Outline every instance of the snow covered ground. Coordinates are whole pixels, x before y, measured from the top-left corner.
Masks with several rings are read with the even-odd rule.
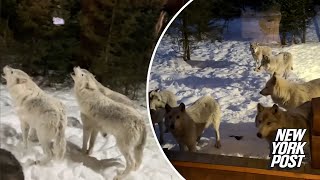
[[[191,59],[187,64],[176,51],[178,48],[176,44],[173,44],[169,36],[164,36],[157,50],[155,58],[153,62],[150,76],[149,87],[150,90],[158,88],[170,90],[177,95],[179,102],[183,102],[188,106],[202,96],[206,94],[212,94],[217,100],[221,106],[223,116],[220,128],[222,148],[218,149],[214,148],[215,137],[213,128],[206,129],[197,148],[199,152],[204,153],[220,154],[234,156],[268,158],[269,150],[266,141],[260,139],[256,136],[257,130],[254,123],[254,119],[256,114],[256,106],[258,102],[270,106],[273,104],[271,98],[260,95],[259,92],[264,86],[269,77],[268,73],[262,72],[259,73],[254,71],[255,63],[251,55],[249,48],[249,41],[230,40],[226,41],[213,43],[209,40],[196,44],[197,49],[192,52]],[[293,81],[308,81],[316,78],[320,78],[320,45],[317,33],[319,33],[320,13],[313,21],[318,23],[311,24],[307,31],[307,43],[282,48],[278,47],[273,48],[273,52],[287,51],[292,53],[294,58],[294,70],[290,75],[289,79]],[[178,146],[171,134],[169,133],[164,136],[166,142],[163,146],[174,150],[178,150]],[[229,135],[243,136],[243,139],[237,140]],[[156,128],[157,135],[159,135],[158,129]]]
[[[46,90],[52,95],[60,99],[67,107],[67,114],[69,118],[68,126],[66,130],[66,136],[68,141],[66,158],[61,162],[52,162],[45,166],[34,165],[30,166],[23,165],[24,172],[26,180],[56,180],[60,179],[69,180],[95,180],[112,179],[116,174],[117,170],[123,170],[124,166],[124,158],[120,153],[118,149],[115,145],[115,141],[114,137],[110,135],[104,138],[99,134],[94,148],[93,153],[90,157],[80,154],[80,148],[82,145],[82,127],[79,116],[79,109],[75,100],[72,90],[67,89],[58,91]],[[11,151],[21,163],[25,163],[29,159],[34,160],[42,158],[43,152],[39,144],[35,143],[27,150],[23,149],[20,125],[18,118],[12,105],[10,97],[4,86],[0,85],[0,135],[0,147]],[[147,143],[144,152],[143,163],[138,171],[130,173],[125,179],[135,179],[139,180],[148,179],[180,179],[163,156],[161,151],[158,147],[157,143],[152,134],[145,105],[145,92],[143,91],[139,102],[136,103],[140,105],[139,111],[146,117],[145,120],[148,125],[148,134]]]

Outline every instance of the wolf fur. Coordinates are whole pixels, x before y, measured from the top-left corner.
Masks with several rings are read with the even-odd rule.
[[[293,129],[307,129],[307,131],[304,137],[304,141],[309,141],[308,134],[308,129],[309,120],[307,117],[303,108],[301,110],[301,107],[287,111],[282,110],[275,104],[271,107],[265,107],[260,104],[258,104],[257,109],[257,114],[256,118],[259,122],[258,127],[258,131],[257,135],[259,138],[263,138],[265,139],[270,143],[274,140],[277,130],[282,128]]]
[[[40,163],[45,163],[49,161],[53,158],[58,159],[62,159],[64,156],[66,148],[65,131],[67,123],[67,119],[64,105],[58,100],[48,95],[38,87],[26,73],[18,69],[14,69],[8,66],[3,67],[4,79],[6,79],[7,85],[6,85],[17,111],[21,124],[22,135],[25,148],[28,146],[28,135],[30,127],[35,129],[40,143],[46,156]],[[51,140],[54,140],[52,148],[51,144]]]
[[[135,109],[112,100],[100,92],[99,88],[94,81],[92,77],[82,72],[79,67],[74,67],[74,74],[71,75],[75,83],[74,88],[75,95],[80,108],[80,111],[92,120],[92,124],[95,124],[94,128],[96,131],[109,133],[115,137],[118,148],[125,158],[126,162],[126,167],[124,171],[116,177],[119,178],[126,176],[131,170],[137,170],[141,165],[144,147],[146,142],[147,135],[146,126],[140,114]]]
[[[166,112],[164,108],[158,108],[157,110],[153,109],[150,109],[150,113],[153,126],[154,130],[155,128],[155,124],[158,124],[160,133],[159,143],[162,144],[164,143],[163,135],[164,129],[163,129],[164,124],[164,120],[165,114]]]
[[[24,180],[24,175],[22,166],[12,153],[4,149],[1,149],[0,147],[0,179],[3,180]]]
[[[169,90],[165,90],[159,91],[161,90],[157,89],[149,92],[149,108],[152,121],[154,129],[155,129],[155,124],[157,123],[159,127],[160,134],[160,138],[159,141],[161,145],[163,142],[163,135],[164,127],[163,129],[164,122],[165,112],[166,114],[165,108],[164,110],[166,104],[170,105],[172,107],[176,107],[177,105],[177,99],[175,95],[170,91]],[[166,131],[167,129],[169,127],[166,127]]]
[[[315,79],[311,81],[303,83],[299,83],[291,82],[280,77],[275,73],[274,73],[272,77],[268,80],[265,86],[260,92],[263,96],[266,96],[271,95],[273,102],[284,108],[288,110],[289,109],[295,108],[304,103],[311,100],[311,99],[316,97],[320,97],[320,77],[319,79]]]
[[[276,72],[278,75],[282,75],[285,78],[287,78],[290,71],[293,70],[293,57],[291,53],[287,52],[282,52],[274,56],[263,55],[263,57],[261,63],[261,64],[257,70],[258,71],[260,71],[262,67],[263,68],[269,73],[272,75]]]
[[[254,60],[255,60],[256,64],[256,68],[255,70],[259,67],[263,57],[263,55],[271,56],[272,54],[272,49],[270,47],[266,46],[261,46],[257,43],[254,42],[250,43],[250,50]]]
[[[166,107],[166,111],[165,122],[169,128],[169,130],[173,135],[179,144],[181,150],[188,150],[193,152],[196,151],[196,143],[200,138],[202,134],[204,129],[209,127],[212,123],[216,133],[216,137],[215,148],[221,148],[219,128],[221,119],[221,112],[220,107],[216,100],[210,95],[207,95],[202,97],[186,109],[184,104],[182,103],[177,107],[172,107],[167,104]]]
[[[166,104],[170,105],[172,107],[176,107],[177,105],[177,99],[175,95],[170,91],[168,90],[164,90],[160,91],[158,88],[157,90],[153,90],[149,92],[149,101],[150,107],[151,109],[164,108]]]
[[[91,154],[94,147],[94,145],[98,132],[95,128],[95,124],[91,124],[95,121],[93,121],[83,113],[80,113],[81,120],[83,124],[83,139],[82,152],[86,154]],[[104,86],[99,82],[95,79],[95,77],[92,73],[85,69],[80,69],[83,73],[91,77],[91,78],[98,88],[101,93],[105,96],[111,99],[116,102],[122,103],[124,105],[135,108],[135,105],[133,101],[126,96],[120,93],[113,91],[110,89]],[[102,134],[104,135],[102,136],[106,136],[108,132],[106,132]],[[89,147],[87,147],[88,143],[89,141]]]

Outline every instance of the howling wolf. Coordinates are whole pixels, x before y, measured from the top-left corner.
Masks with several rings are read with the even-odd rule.
[[[7,83],[7,88],[14,102],[21,123],[22,135],[25,148],[27,148],[28,142],[28,137],[29,129],[31,128],[35,129],[40,143],[46,156],[40,163],[45,163],[49,161],[53,158],[62,159],[64,156],[66,148],[65,131],[67,123],[67,119],[64,105],[58,100],[48,95],[38,87],[26,73],[18,69],[14,69],[6,65],[3,69],[4,74],[3,77]],[[54,140],[52,148],[51,141]]]
[[[126,167],[124,171],[115,178],[121,178],[127,175],[132,170],[137,170],[141,165],[144,147],[146,143],[147,133],[146,126],[142,117],[135,109],[114,101],[100,92],[99,88],[92,78],[92,77],[82,72],[79,67],[75,67],[74,71],[71,75],[74,81],[74,90],[76,98],[80,108],[81,113],[85,114],[95,125],[94,127],[97,131],[109,133],[115,137],[118,148],[125,158],[126,162]]]

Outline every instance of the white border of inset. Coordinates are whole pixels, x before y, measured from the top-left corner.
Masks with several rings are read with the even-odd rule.
[[[166,26],[158,40],[150,60],[147,77],[146,86],[146,101],[147,105],[148,117],[150,125],[152,125],[151,116],[150,117],[149,106],[149,83],[151,70],[154,58],[159,45],[161,41],[167,30],[172,23],[181,12],[192,2],[193,2],[193,0],[189,0],[172,18]],[[157,144],[164,158],[171,167],[175,172],[181,179],[185,179],[174,167],[169,160],[163,151],[161,146],[158,140],[156,140],[157,142]],[[152,129],[151,127],[154,138],[158,139],[157,138],[155,131],[153,128]]]

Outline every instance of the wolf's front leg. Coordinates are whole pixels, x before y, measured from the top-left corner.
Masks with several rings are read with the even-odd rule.
[[[28,139],[33,142],[38,142],[39,141],[37,135],[36,134],[36,130],[33,128],[32,128],[28,131],[30,131],[29,134]]]
[[[30,127],[29,124],[24,121],[21,121],[21,127],[23,142],[25,150],[26,149],[28,148],[28,136]]]
[[[185,145],[181,143],[179,143],[180,152],[181,151],[187,151],[188,149],[189,148]]]
[[[87,147],[88,143],[92,130],[92,128],[83,126],[83,137],[82,152],[85,154],[87,154],[88,150],[87,152]]]
[[[85,114],[81,113],[80,115],[83,126],[83,138],[82,151],[85,155],[87,152],[87,147],[89,139],[91,135],[92,127],[91,129],[89,119]]]
[[[159,143],[162,144],[164,143],[163,136],[163,122],[162,121],[158,123],[160,134],[160,136]]]
[[[94,145],[98,132],[97,130],[93,129],[92,128],[91,133],[89,145],[89,148],[87,152],[87,154],[91,154],[93,150]]]

